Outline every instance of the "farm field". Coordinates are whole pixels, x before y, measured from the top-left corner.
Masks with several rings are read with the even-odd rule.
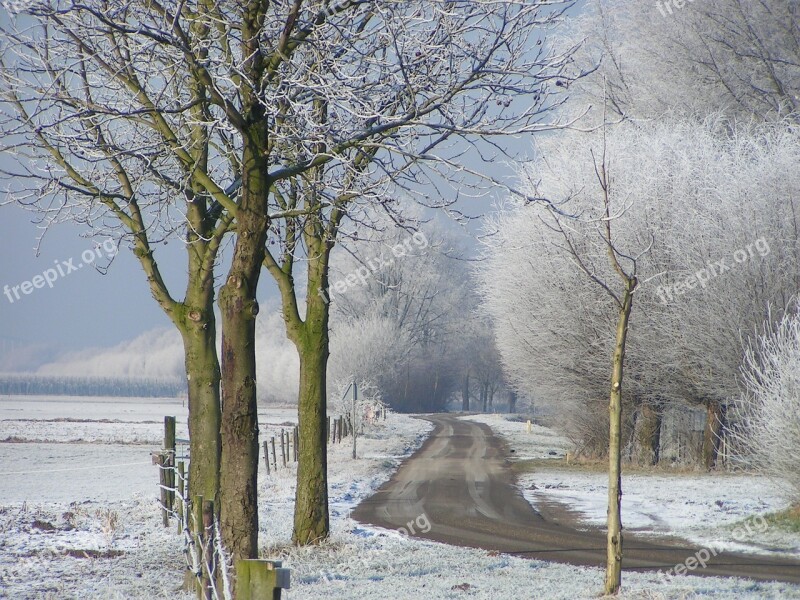
[[[0,401],[0,440],[14,439],[0,444],[4,474],[0,480],[0,597],[20,599],[59,598],[191,598],[179,590],[183,567],[182,541],[174,527],[163,529],[156,494],[157,471],[149,462],[149,452],[159,448],[165,413],[186,420],[180,400],[10,398]],[[295,548],[290,544],[294,465],[267,475],[262,465],[259,484],[261,545],[265,556],[282,559],[292,571],[292,587],[283,594],[287,598],[351,598],[356,590],[359,598],[511,598],[529,594],[544,598],[595,598],[601,587],[601,570],[557,564],[415,539],[399,531],[365,526],[351,519],[351,510],[389,478],[401,461],[420,446],[431,427],[428,421],[392,413],[359,440],[359,460],[353,462],[348,442],[330,446],[330,489],[333,538],[319,549]],[[800,598],[800,588],[788,584],[681,576],[664,583],[655,573],[626,573],[623,598]],[[543,427],[528,435],[521,424],[493,415],[467,417],[487,423],[526,456],[546,456],[560,448],[557,436]],[[265,438],[296,419],[292,408],[260,408],[259,417]],[[543,472],[549,484],[562,477],[553,493],[575,486],[573,494],[597,485],[554,468]],[[723,520],[705,516],[705,528],[725,527],[732,517],[727,511]],[[740,517],[756,506],[743,497]],[[595,517],[590,507],[582,506],[588,527]],[[781,502],[771,498],[765,508],[778,508]],[[521,479],[521,488],[531,485],[527,478]],[[752,487],[733,487],[736,494]],[[701,504],[711,499],[694,497]],[[528,498],[536,506],[536,494]]]

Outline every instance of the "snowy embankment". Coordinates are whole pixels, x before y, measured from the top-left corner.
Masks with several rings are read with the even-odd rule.
[[[770,529],[759,516],[785,509],[789,504],[782,496],[779,488],[768,478],[752,474],[660,472],[623,474],[622,516],[625,529],[653,536],[676,535],[702,547],[752,553],[775,554],[775,549],[800,557],[800,536]],[[533,472],[521,475],[518,482],[523,495],[535,507],[544,502],[559,502],[579,514],[580,523],[587,527],[604,527],[607,513],[607,475],[605,471],[567,465],[557,459],[550,465],[539,463]],[[510,421],[501,415],[478,415],[466,418],[489,425],[506,439],[517,460],[563,458],[570,446],[568,441],[546,428],[533,425],[531,433],[527,432],[526,423]]]
[[[106,475],[115,485],[98,485],[90,475],[108,458],[105,445],[90,417],[128,421],[146,426],[144,434],[119,422],[105,433],[115,443],[147,458],[149,450],[159,447],[162,414],[182,415],[180,401],[148,406],[128,400],[108,402],[86,414],[79,399],[70,404],[59,402],[31,418],[29,402],[22,398],[14,402],[0,401],[0,440],[19,424],[8,419],[37,418],[24,431],[28,443],[0,444],[0,453],[7,447],[24,448],[26,453],[49,457],[50,474],[1,476],[0,481],[0,597],[19,599],[75,598],[142,599],[166,598],[188,600],[194,596],[179,591],[183,565],[182,541],[174,526],[164,530],[156,500],[156,467],[105,469]],[[602,571],[530,560],[410,539],[397,532],[364,527],[349,518],[350,509],[389,477],[398,464],[422,442],[431,426],[424,420],[393,414],[359,442],[359,461],[350,458],[350,441],[330,447],[330,488],[332,539],[319,547],[293,548],[290,544],[294,466],[266,476],[262,461],[260,477],[260,539],[265,557],[282,558],[292,570],[292,588],[283,594],[285,599],[315,599],[508,598],[528,597],[577,600],[597,597],[602,585]],[[712,598],[800,598],[800,589],[782,584],[766,584],[737,580],[677,578],[666,583],[655,574],[625,574],[623,599]],[[294,410],[280,409],[259,412],[264,439],[296,420]],[[94,442],[51,443],[59,429],[55,418],[85,418],[86,431],[69,434]],[[546,429],[528,446],[517,445],[521,454],[546,455],[560,448]],[[14,471],[43,470],[45,466],[16,459]],[[87,452],[78,466],[64,449],[83,447]],[[143,434],[154,443],[153,448],[140,444]]]

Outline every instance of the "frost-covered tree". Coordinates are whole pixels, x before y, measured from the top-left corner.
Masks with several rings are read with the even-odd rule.
[[[745,392],[742,399],[736,404],[735,415],[738,420],[737,441],[742,442],[743,457],[746,462],[764,470],[780,482],[788,485],[790,497],[796,503],[800,503],[800,409],[800,317],[796,304],[776,323],[768,319],[763,334],[751,342],[746,351],[742,371]]]
[[[582,137],[579,151],[560,140],[561,146],[552,152],[541,152],[542,158],[530,166],[537,179],[529,179],[530,197],[546,201],[532,206],[522,205],[520,212],[531,226],[529,233],[543,240],[550,254],[555,254],[571,272],[587,282],[589,294],[594,294],[599,311],[606,314],[607,330],[597,329],[598,337],[607,340],[610,351],[606,356],[606,368],[610,375],[602,378],[608,399],[608,451],[609,469],[607,539],[606,594],[617,594],[621,584],[621,567],[623,546],[621,516],[621,454],[623,431],[623,392],[625,357],[635,293],[639,285],[639,263],[652,247],[652,240],[636,231],[627,231],[637,198],[630,195],[611,170],[606,133],[604,128],[599,136]],[[507,275],[493,272],[507,257],[502,254],[513,245],[494,245],[490,252],[484,274],[488,310],[512,329],[520,314],[504,301],[497,302],[497,284],[506,292],[511,291],[503,280]],[[539,314],[538,326],[555,329],[552,322],[543,322],[548,315]],[[560,273],[549,272],[550,283],[557,286]],[[564,161],[571,156],[573,169],[564,169]],[[499,296],[507,302],[510,298],[501,292]],[[515,262],[512,268],[520,269],[520,265]],[[531,347],[535,354],[541,348]]]
[[[45,228],[66,220],[80,224],[93,235],[110,239],[136,256],[154,298],[181,334],[189,398],[190,472],[191,492],[219,505],[221,447],[220,362],[216,347],[215,269],[223,239],[230,229],[233,210],[224,213],[214,207],[214,200],[224,199],[232,209],[235,203],[223,191],[237,169],[216,152],[229,141],[227,130],[215,121],[214,87],[182,63],[182,52],[191,50],[178,41],[181,25],[166,18],[162,9],[136,11],[137,4],[110,2],[95,4],[26,2],[26,14],[3,18],[0,34],[0,98],[1,152],[15,161],[3,173],[11,197],[36,213]],[[182,291],[165,277],[160,262],[164,243],[177,240],[185,244],[186,286]],[[198,47],[210,42],[209,30],[193,30]]]
[[[376,218],[376,227],[369,229],[335,259],[329,291],[333,314],[332,339],[336,341],[336,349],[332,348],[332,374],[337,377],[349,377],[348,372],[359,373],[379,386],[385,401],[395,409],[404,411],[441,410],[457,386],[457,360],[465,335],[463,331],[471,326],[465,301],[468,293],[466,264],[456,258],[460,252],[451,234],[439,224],[423,222],[417,218],[407,220],[406,227],[397,228],[390,219]],[[462,312],[453,307],[465,307]],[[358,350],[360,342],[366,345]],[[418,215],[418,210],[408,214]]]
[[[592,76],[574,86],[574,95],[602,107],[605,97],[614,113],[627,117],[653,117],[668,112],[684,115],[704,115],[721,110],[746,118],[770,119],[797,112],[800,107],[800,36],[796,25],[800,17],[798,3],[781,0],[705,0],[677,8],[670,2],[642,2],[635,0],[592,0],[587,3],[581,22],[568,33],[567,40],[584,40],[583,50],[578,59],[586,67],[597,65],[601,66]]]
[[[544,40],[572,2],[327,2],[196,1],[175,4],[108,0],[96,3],[30,1],[19,27],[8,27],[3,70],[14,135],[26,135],[26,147],[52,167],[26,173],[45,180],[44,196],[54,188],[69,199],[79,198],[121,220],[136,243],[150,281],[159,283],[148,239],[154,220],[136,213],[149,207],[152,217],[174,212],[173,194],[189,196],[184,212],[196,213],[186,232],[197,247],[218,247],[223,230],[236,225],[228,273],[218,295],[222,333],[221,497],[221,530],[226,545],[236,558],[257,555],[257,435],[255,339],[258,285],[263,265],[279,284],[287,333],[300,354],[300,445],[294,539],[303,544],[327,537],[328,521],[324,432],[329,309],[317,292],[327,293],[328,261],[343,221],[356,219],[359,204],[392,204],[396,185],[420,191],[422,184],[468,171],[459,159],[478,137],[521,135],[541,129],[566,77],[570,50],[556,53]],[[208,304],[185,311],[194,328],[208,329]],[[202,254],[203,284],[212,288],[213,252]],[[294,288],[302,264],[306,290]],[[206,369],[214,385],[213,364]],[[152,289],[167,301],[158,284]],[[9,148],[19,149],[15,136]]]
[[[619,216],[621,243],[641,243],[652,236],[653,248],[639,263],[641,283],[634,309],[628,349],[628,398],[635,423],[629,423],[636,454],[649,463],[657,456],[658,410],[671,402],[704,406],[709,412],[705,459],[713,466],[725,405],[739,394],[737,378],[742,356],[741,342],[764,320],[766,306],[785,306],[796,288],[799,267],[796,200],[800,184],[791,165],[800,158],[797,131],[786,123],[758,128],[722,128],[716,120],[704,122],[626,123],[608,128],[607,147],[616,193],[630,199],[630,206]],[[592,426],[603,409],[602,384],[608,376],[602,359],[609,354],[609,338],[602,334],[609,321],[598,296],[563,255],[556,234],[543,226],[533,207],[511,206],[497,217],[495,241],[482,274],[487,307],[493,317],[505,369],[515,387],[564,408],[562,423],[582,450],[603,448],[602,430]],[[553,180],[588,188],[593,162],[577,158],[593,143],[591,134],[557,135],[540,143],[541,161],[527,172],[534,185],[553,185]]]
[[[250,254],[263,256],[263,265],[279,286],[287,333],[298,351],[300,362],[299,422],[300,444],[294,538],[299,543],[316,542],[328,536],[325,440],[326,369],[329,353],[329,271],[331,252],[341,238],[343,227],[368,224],[363,219],[376,204],[401,221],[397,207],[398,189],[406,189],[431,205],[448,205],[449,199],[427,191],[446,180],[462,190],[475,189],[478,170],[465,168],[461,157],[481,138],[495,140],[542,130],[566,78],[570,49],[554,53],[547,35],[572,2],[500,2],[495,0],[455,3],[441,1],[394,3],[344,2],[296,2],[290,5],[253,3],[253,23],[264,23],[259,40],[268,47],[259,77],[262,155],[271,158],[261,162],[265,194],[277,204],[286,218],[269,224],[268,245]],[[357,236],[362,227],[350,229]]]

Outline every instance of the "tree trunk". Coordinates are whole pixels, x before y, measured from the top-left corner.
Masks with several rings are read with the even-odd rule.
[[[619,311],[613,360],[609,409],[609,473],[608,506],[607,559],[605,585],[605,595],[616,595],[621,587],[621,568],[623,549],[623,540],[621,518],[621,454],[623,369],[629,319],[631,313],[635,280],[629,279],[626,284],[622,305]]]
[[[232,560],[257,558],[258,521],[257,506],[258,436],[255,343],[255,320],[259,310],[256,293],[265,251],[265,244],[269,222],[267,216],[268,181],[260,157],[260,145],[250,141],[244,146],[243,158],[242,196],[237,216],[237,236],[227,280],[219,294],[222,329],[222,439],[220,486],[220,525],[223,543]],[[259,137],[254,130],[253,138]]]
[[[481,397],[482,411],[485,415],[487,412],[488,390],[486,385],[482,383],[481,388]]]
[[[703,460],[704,466],[707,470],[711,470],[716,467],[725,420],[725,413],[723,405],[719,402],[715,400],[710,400],[706,402],[706,422],[704,430],[703,445]]]
[[[212,311],[210,320],[191,322],[181,331],[183,339],[188,388],[188,405],[189,417],[188,422],[190,451],[189,486],[188,498],[201,495],[218,506],[221,449],[220,438],[221,407],[220,402],[220,370],[216,344],[216,333]]]
[[[515,413],[516,409],[517,395],[515,391],[510,391],[508,399],[508,413]]]
[[[652,466],[658,464],[660,457],[660,443],[662,419],[661,407],[648,402],[642,402],[638,409],[634,426],[634,461],[638,464],[644,466]]]
[[[462,391],[462,411],[467,413],[470,409],[469,393],[470,385],[469,387],[470,372],[467,368],[464,375]]]
[[[233,560],[257,558],[257,535],[258,531],[257,500],[258,433],[255,370],[255,317],[258,305],[233,274],[220,292],[220,305],[223,329],[222,346],[222,440],[220,490],[220,522],[223,544]]]
[[[327,447],[325,435],[327,416],[327,363],[329,355],[329,304],[325,303],[316,291],[328,289],[328,264],[330,248],[326,243],[306,237],[310,257],[308,261],[308,286],[305,322],[301,321],[298,316],[287,317],[287,326],[290,338],[295,342],[300,358],[300,384],[298,404],[298,415],[300,434],[300,451],[297,475],[293,536],[293,542],[302,545],[319,543],[328,537],[330,529],[328,503],[327,474]],[[293,305],[284,315],[296,315]],[[284,298],[294,301],[293,296]]]
[[[325,442],[326,402],[326,374],[328,355],[327,333],[323,336],[313,335],[300,350],[300,383],[298,405],[298,414],[300,434],[300,443],[294,518],[293,541],[299,545],[318,543],[329,535],[328,491],[327,486],[327,446]]]

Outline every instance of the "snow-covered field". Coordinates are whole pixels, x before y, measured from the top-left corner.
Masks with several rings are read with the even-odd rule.
[[[186,421],[180,401],[51,399],[0,399],[0,440],[20,438],[28,441],[0,443],[3,474],[0,478],[0,597],[19,599],[107,598],[111,599],[192,598],[178,590],[182,577],[182,541],[174,527],[163,529],[156,499],[156,469],[149,464],[149,452],[160,447],[163,415],[170,414]],[[603,581],[600,570],[545,563],[410,539],[400,533],[361,526],[348,517],[351,508],[389,477],[398,464],[422,442],[431,424],[408,416],[393,414],[359,442],[359,461],[351,460],[349,440],[329,448],[332,539],[320,548],[293,548],[290,544],[294,467],[260,474],[260,540],[265,556],[282,559],[292,571],[292,587],[283,598],[306,599],[516,598],[527,597],[576,600],[597,597]],[[664,583],[656,574],[625,574],[623,598],[800,598],[800,588],[779,584],[764,584],[745,581],[686,577]],[[538,429],[525,442],[511,442],[521,456],[550,456],[567,448],[547,429]],[[262,409],[259,413],[264,438],[297,419],[292,409]],[[492,426],[512,437],[517,424],[500,422],[503,418],[486,416]],[[138,462],[147,464],[99,469],[101,465]]]

